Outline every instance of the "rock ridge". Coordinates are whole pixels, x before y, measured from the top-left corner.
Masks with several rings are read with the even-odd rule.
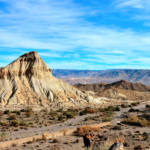
[[[86,104],[88,100],[85,100],[87,96],[79,90],[64,82],[52,76],[51,70],[43,61],[39,56],[37,52],[33,51],[25,54],[21,56],[17,59],[5,67],[0,69],[0,106],[6,107],[7,106],[26,106],[33,105],[46,107],[53,106],[73,106],[77,105]]]

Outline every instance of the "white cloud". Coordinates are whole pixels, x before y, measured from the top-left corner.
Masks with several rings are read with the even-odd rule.
[[[5,2],[7,6],[6,8],[0,11],[0,46],[2,47],[30,49],[38,50],[40,52],[39,55],[43,57],[64,58],[73,58],[77,59],[79,58],[84,62],[70,62],[70,66],[68,66],[68,63],[64,61],[61,64],[52,63],[51,65],[56,68],[60,68],[60,64],[63,68],[66,68],[70,67],[75,68],[79,67],[81,68],[86,66],[90,68],[98,66],[92,64],[94,61],[98,63],[100,58],[101,62],[113,64],[121,62],[130,62],[130,56],[134,57],[134,53],[136,56],[135,50],[139,50],[142,56],[143,51],[148,54],[150,50],[150,33],[146,32],[136,32],[135,30],[127,29],[121,29],[114,27],[103,26],[100,24],[95,24],[88,20],[87,18],[93,14],[99,13],[99,11],[81,6],[71,0],[37,0],[39,1],[31,0],[0,0],[0,2]],[[150,2],[143,0],[117,0],[115,4],[117,8],[134,8],[143,9],[147,10],[148,6],[150,6]],[[134,18],[139,17],[134,14],[132,17]],[[71,52],[67,54],[62,52]],[[87,53],[92,55],[88,57]],[[82,56],[86,56],[83,60]],[[89,63],[85,62],[89,60]],[[84,54],[79,54],[82,52]],[[105,53],[105,55],[100,53]],[[47,50],[46,52],[43,50]]]
[[[117,0],[116,5],[117,7],[122,8],[127,7],[138,8],[140,8],[138,9],[143,8],[143,1],[145,0]]]
[[[75,5],[71,0],[59,1],[60,0],[55,1],[51,0],[37,1],[33,0],[31,1],[27,0],[19,1],[14,0],[10,1],[6,0],[5,2],[9,3],[10,7],[10,13],[3,12],[0,16],[0,20],[7,22],[7,26],[0,26],[0,45],[7,47],[15,47],[33,49],[48,49],[56,51],[71,51],[79,47],[83,47],[83,49],[96,50],[102,49],[111,51],[120,50],[131,50],[136,49],[145,50],[149,50],[150,46],[150,38],[149,33],[137,33],[130,30],[110,28],[99,26],[94,25],[84,19],[84,17],[88,15],[88,12],[85,12],[84,7],[82,10]],[[117,2],[123,6],[131,4],[135,5],[141,4],[141,0],[132,0],[122,1]]]
[[[114,4],[117,6],[115,7],[122,8],[130,8],[128,7],[132,8],[141,9],[146,9],[144,8],[148,9],[150,5],[150,1],[146,0],[116,0]]]

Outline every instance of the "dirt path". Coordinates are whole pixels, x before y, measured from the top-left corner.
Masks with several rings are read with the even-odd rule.
[[[100,115],[98,114],[86,114],[88,115],[80,116],[76,116],[75,118],[71,119],[68,120],[62,123],[56,124],[49,126],[44,126],[40,128],[39,127],[37,128],[30,128],[26,130],[22,129],[21,129],[18,131],[16,131],[6,132],[7,138],[8,140],[12,140],[20,138],[28,137],[30,136],[42,134],[42,133],[47,132],[57,131],[65,128],[69,128],[76,127],[82,124],[80,123],[87,117],[93,117],[97,115]],[[112,118],[115,118],[111,121],[112,125],[115,125],[122,120],[121,116],[126,112],[128,112],[130,108],[121,108],[121,111],[115,113],[114,117]],[[133,107],[135,109],[143,109],[147,103],[143,103],[143,104]],[[150,105],[150,102],[149,103]]]
[[[82,124],[80,123],[87,117],[95,116],[99,114],[88,114],[83,116],[78,116],[72,119],[70,119],[62,123],[56,124],[49,126],[45,127],[47,126],[44,126],[40,128],[39,127],[37,128],[30,128],[27,130],[22,129],[18,131],[16,131],[6,132],[6,134],[8,138],[6,139],[11,140],[12,140],[20,138],[28,137],[30,136],[42,134],[42,133],[47,132],[57,131],[65,128],[69,128],[76,127]]]

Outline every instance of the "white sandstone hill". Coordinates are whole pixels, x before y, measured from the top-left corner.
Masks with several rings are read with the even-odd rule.
[[[34,105],[47,107],[52,106],[55,104],[55,106],[72,106],[86,104],[88,100],[87,96],[77,89],[62,81],[54,77],[53,76],[50,69],[48,67],[42,60],[38,55],[36,52],[30,52],[21,56],[10,64],[5,67],[0,69],[0,106],[3,107],[21,106],[21,107]]]

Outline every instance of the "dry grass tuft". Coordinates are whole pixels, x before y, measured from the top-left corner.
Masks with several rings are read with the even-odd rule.
[[[130,117],[129,115],[127,119],[126,117],[123,121],[124,124],[127,124],[137,126],[146,127],[144,126],[149,126],[149,122],[144,118],[140,118],[139,116],[135,115],[130,115]]]
[[[107,141],[103,143],[103,150],[108,150],[113,144],[117,142],[118,143],[122,143],[123,144],[125,139],[124,136],[120,136],[116,135],[114,137],[107,139]]]
[[[46,141],[47,140],[47,136],[44,132],[42,135],[42,140]]]
[[[88,133],[99,132],[101,131],[101,128],[99,127],[86,126],[82,126],[82,127],[77,128],[77,135],[82,136]]]

